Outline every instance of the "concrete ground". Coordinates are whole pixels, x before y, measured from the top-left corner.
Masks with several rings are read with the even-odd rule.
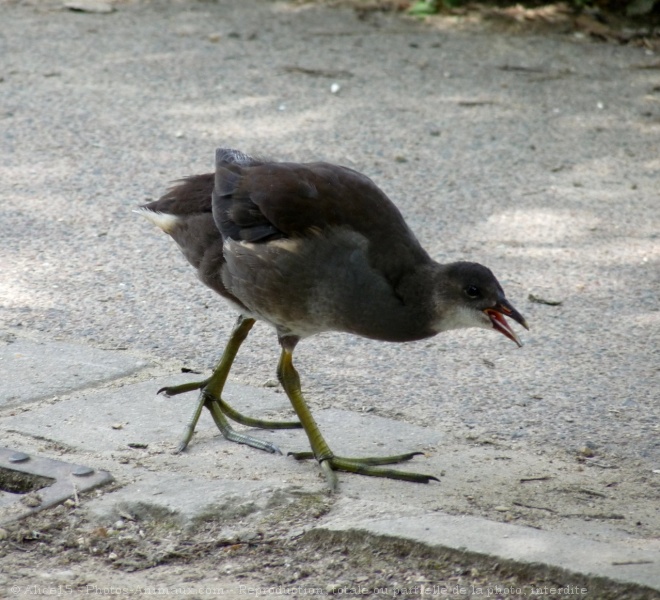
[[[114,585],[140,596],[151,585],[201,584],[238,596],[264,585],[317,586],[327,593],[393,594],[516,597],[547,587],[593,598],[651,598],[660,594],[660,463],[658,439],[660,234],[658,57],[644,48],[605,45],[574,35],[514,35],[440,19],[423,23],[391,15],[276,2],[120,2],[113,13],[73,12],[54,2],[0,2],[0,171],[2,178],[0,268],[0,387],[1,473],[0,587],[13,596],[58,586],[80,596]],[[393,198],[429,253],[440,261],[470,259],[489,265],[531,326],[522,349],[487,331],[453,332],[416,344],[388,345],[332,333],[304,341],[296,355],[309,403],[335,451],[350,455],[424,450],[411,466],[442,481],[424,486],[340,474],[340,493],[328,497],[317,466],[227,443],[205,413],[187,453],[171,455],[196,399],[193,394],[168,399],[155,395],[157,388],[210,371],[234,322],[230,308],[200,284],[171,241],[131,213],[133,207],[159,195],[177,177],[211,170],[214,148],[220,144],[289,160],[330,159],[367,173]],[[289,418],[287,399],[273,383],[278,348],[273,331],[257,325],[238,357],[226,398],[249,415]],[[45,457],[112,473],[114,483],[87,493],[75,482],[69,503],[17,521],[9,519],[38,508],[46,491],[9,495],[7,464],[36,464]],[[286,452],[307,448],[300,431],[257,432]],[[20,463],[6,463],[19,450],[32,458]],[[77,482],[74,465],[60,478]]]

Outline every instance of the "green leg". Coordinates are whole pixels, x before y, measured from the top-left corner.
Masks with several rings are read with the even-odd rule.
[[[388,457],[372,458],[349,458],[335,456],[324,439],[315,420],[312,415],[302,394],[299,376],[293,364],[292,357],[293,351],[298,341],[295,336],[280,337],[282,351],[278,367],[278,376],[307,435],[311,446],[313,455],[319,463],[331,489],[336,490],[338,483],[335,471],[345,471],[369,476],[390,478],[420,483],[427,483],[432,480],[439,480],[433,476],[388,469],[379,468],[373,465],[393,464],[408,460],[420,453],[410,453]],[[307,458],[309,453],[300,453],[299,458]]]
[[[282,453],[275,445],[235,431],[230,424],[226,417],[248,426],[272,429],[293,428],[302,426],[297,422],[278,422],[251,418],[243,415],[234,409],[220,398],[232,364],[239,349],[254,324],[254,319],[239,316],[221,359],[211,377],[199,382],[191,382],[176,386],[162,388],[158,393],[163,393],[168,396],[172,396],[194,390],[201,390],[198,402],[186,426],[183,436],[176,451],[181,452],[186,448],[192,437],[204,405],[210,411],[215,423],[225,438],[232,441],[249,445],[253,447],[273,453]]]

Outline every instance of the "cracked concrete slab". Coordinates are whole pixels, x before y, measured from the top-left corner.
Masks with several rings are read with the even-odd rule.
[[[301,496],[312,493],[298,486],[263,481],[216,479],[210,480],[185,474],[163,473],[144,473],[138,480],[112,493],[92,500],[84,508],[90,516],[101,523],[107,525],[120,518],[137,519],[141,521],[157,520],[161,522],[169,522],[181,527],[193,527],[207,521],[226,522],[233,526],[236,521],[260,512],[277,510],[294,502]]]
[[[149,364],[145,361],[122,351],[103,350],[96,348],[61,342],[52,342],[44,343],[23,339],[18,339],[7,343],[0,344],[0,409],[21,405],[40,399],[46,398],[120,378],[143,369]]]
[[[182,433],[196,402],[197,393],[169,398],[157,394],[157,390],[166,385],[182,383],[185,378],[173,376],[102,390],[86,389],[60,401],[33,408],[4,419],[3,423],[9,429],[29,436],[38,437],[60,442],[64,445],[81,449],[105,452],[127,447],[132,444],[143,445],[158,442],[174,442]],[[270,410],[280,409],[288,404],[287,398],[274,396],[270,403],[265,400],[269,397],[258,390],[245,388],[242,395],[246,409],[255,408],[260,402],[266,402],[265,407],[261,403],[260,414],[268,414]],[[201,419],[198,429],[203,431],[214,427],[209,419]],[[232,385],[229,389],[237,389]]]
[[[160,378],[104,390],[84,390],[58,402],[45,404],[0,420],[7,429],[24,435],[56,441],[66,446],[89,451],[106,452],[152,444],[175,445],[197,402],[197,392],[168,398],[155,393],[164,385],[175,385],[192,379],[180,375]],[[330,443],[350,453],[363,454],[382,454],[384,446],[391,452],[408,452],[439,443],[442,436],[433,430],[402,423],[393,424],[391,420],[369,414],[364,415],[329,408],[315,414]],[[224,396],[238,410],[252,416],[280,420],[296,420],[285,394],[228,382]],[[308,448],[303,430],[254,430],[254,435],[279,445],[284,452]],[[219,435],[208,414],[204,410],[191,446],[206,438]],[[221,440],[222,446],[234,446]]]

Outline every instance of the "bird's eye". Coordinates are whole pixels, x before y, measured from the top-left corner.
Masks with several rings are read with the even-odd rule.
[[[465,288],[465,292],[468,297],[472,299],[476,299],[481,297],[481,293],[478,287],[474,285],[469,285],[469,286]]]

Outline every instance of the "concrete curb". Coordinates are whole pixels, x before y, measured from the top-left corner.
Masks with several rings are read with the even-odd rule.
[[[501,523],[464,515],[458,516],[435,513],[410,518],[388,519],[350,523],[331,523],[322,528],[331,531],[351,531],[411,541],[433,548],[453,550],[475,554],[535,567],[563,569],[569,573],[601,578],[622,583],[646,586],[660,591],[660,571],[658,567],[660,544],[657,540],[638,540],[633,544],[602,543],[571,536],[515,525]]]

